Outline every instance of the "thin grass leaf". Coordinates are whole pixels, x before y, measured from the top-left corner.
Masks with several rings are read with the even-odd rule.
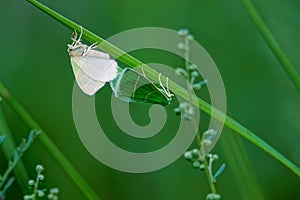
[[[260,200],[264,200],[264,194],[261,187],[258,182],[256,174],[254,170],[253,166],[250,161],[249,156],[246,152],[244,147],[241,142],[242,138],[238,137],[238,135],[234,134],[229,130],[225,130],[222,137],[220,139],[219,144],[221,148],[222,153],[226,156],[226,163],[230,163],[230,173],[232,173],[232,182],[236,187],[236,192],[240,195],[241,199],[246,199],[253,200],[251,199]]]
[[[270,48],[276,57],[294,85],[298,92],[299,94],[300,92],[300,77],[299,73],[296,68],[289,59],[284,52],[275,38],[272,33],[268,28],[260,16],[258,12],[251,1],[252,0],[241,0],[243,5],[245,8],[248,14],[251,18],[263,37],[267,44]]]
[[[17,146],[8,124],[6,118],[2,105],[1,100],[0,103],[0,134],[5,134],[5,141],[1,146],[1,148],[6,159],[10,160],[12,153],[16,150]],[[24,193],[27,189],[26,185],[27,181],[29,178],[26,168],[22,160],[20,160],[14,169],[14,174],[17,180],[17,181],[21,188]]]
[[[3,175],[1,179],[0,186],[0,191],[5,184],[10,174],[17,164],[21,158],[31,145],[35,139],[40,133],[40,131],[31,131],[28,136],[27,140],[23,140],[21,144],[17,147],[9,161],[8,168]]]
[[[47,134],[40,129],[40,127],[38,124],[29,114],[19,103],[10,93],[2,83],[0,81],[0,96],[2,96],[4,100],[5,99],[8,104],[24,121],[31,129],[36,129],[41,130],[41,132],[40,136],[38,138],[43,144],[49,152],[57,161],[69,176],[80,189],[86,196],[89,199],[100,199],[98,196],[91,187],[84,179],[68,160],[64,155],[47,135]]]
[[[9,189],[15,180],[14,176],[13,178],[12,176],[6,183],[3,188],[1,192],[0,197],[1,197],[5,198],[6,194],[5,196],[7,190]]]

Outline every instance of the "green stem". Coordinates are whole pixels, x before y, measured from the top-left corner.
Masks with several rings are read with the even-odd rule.
[[[27,112],[9,92],[4,85],[0,82],[0,96],[2,96],[6,101],[12,109],[14,109],[16,113],[20,116],[31,129],[41,130],[42,133],[40,134],[38,138],[48,150],[50,153],[58,162],[65,171],[86,196],[89,199],[100,199],[90,186],[76,170],[73,166],[67,159],[64,155],[52,141],[47,135],[44,131],[42,131],[40,127],[37,123]]]
[[[195,108],[192,101],[193,101],[192,95],[193,93],[193,89],[190,82],[191,80],[191,76],[189,71],[190,50],[189,39],[186,34],[185,36],[184,34],[184,52],[185,64],[185,68],[187,73],[187,77],[186,84],[189,95],[189,99],[188,104],[189,102],[189,107],[193,109]],[[217,194],[216,188],[211,177],[211,173],[208,165],[206,157],[203,160],[204,169],[208,182],[210,189],[213,194]],[[191,119],[196,132],[196,137],[199,150],[201,150],[202,146],[202,142],[201,135],[198,128],[198,125],[194,116],[191,116]]]
[[[0,200],[2,197],[2,199],[6,197],[6,195],[5,195],[7,191],[12,185],[14,183],[15,179],[14,177],[11,177],[6,183],[3,187],[2,191],[0,191]]]
[[[2,106],[2,101],[0,97],[0,135],[5,135],[5,140],[3,144],[1,144],[1,147],[5,156],[7,160],[10,160],[12,155],[17,147],[12,134],[8,125]],[[28,189],[26,187],[29,177],[24,164],[22,160],[20,160],[13,170],[17,180],[20,186],[24,192]],[[1,185],[0,188],[1,190]]]
[[[38,189],[40,181],[40,177],[39,177],[42,173],[42,172],[40,169],[37,173],[36,179],[33,190],[33,200],[36,200],[37,198],[38,193]]]
[[[225,125],[254,144],[269,154],[280,162],[300,177],[300,169],[293,163],[286,158],[276,150],[252,132],[236,121],[230,117],[213,107],[203,100],[199,98],[193,99],[193,104],[199,108],[206,113],[210,115],[214,118],[220,121],[225,117]],[[89,31],[83,28],[83,38],[84,38],[91,43],[99,42],[101,49],[107,52],[112,56],[123,62],[129,66],[134,67],[143,65],[143,69],[147,72],[148,77],[153,80],[159,76],[157,72],[130,55],[96,35]],[[59,14],[40,3],[34,0],[26,0],[56,20],[72,30],[80,31],[80,26],[77,24]],[[184,99],[188,101],[189,95],[187,91],[172,81],[169,81],[169,85],[171,90],[176,94],[180,96]]]
[[[274,37],[271,32],[267,27],[250,0],[241,0],[246,10],[258,29],[268,45],[278,60],[296,88],[299,93],[300,93],[300,77],[299,73],[295,67],[286,55]]]
[[[214,194],[217,194],[216,188],[214,183],[211,177],[211,172],[210,172],[206,157],[204,158],[206,159],[203,159],[204,170],[208,180],[210,188],[211,188],[211,192]]]
[[[23,143],[18,147],[14,150],[13,155],[13,159],[10,159],[9,162],[8,168],[3,175],[1,179],[0,185],[0,189],[2,188],[8,178],[10,174],[18,163],[24,154],[28,149],[31,145],[32,143],[39,133],[35,132],[31,132],[28,137],[27,141],[24,143]]]

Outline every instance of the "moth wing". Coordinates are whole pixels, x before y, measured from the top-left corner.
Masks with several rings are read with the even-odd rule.
[[[116,61],[112,59],[110,59],[108,54],[94,50],[90,50],[88,54],[84,56],[81,56],[74,60],[76,63],[76,65],[80,67],[85,73],[88,76],[95,81],[108,82],[116,78],[117,74],[117,69],[118,65]]]
[[[83,92],[91,96],[92,95],[94,95],[99,89],[105,85],[105,82],[99,81],[94,80],[89,77],[81,68],[81,67],[77,65],[77,59],[80,59],[80,57],[75,57],[71,58],[71,63],[72,67],[75,77],[77,83]]]
[[[129,68],[125,68],[122,72],[118,74],[118,78],[114,80],[110,83],[112,89],[116,97],[124,101],[131,102],[140,102],[158,104],[164,105],[168,105],[170,101],[166,98],[150,80],[143,75],[138,72],[134,70]]]

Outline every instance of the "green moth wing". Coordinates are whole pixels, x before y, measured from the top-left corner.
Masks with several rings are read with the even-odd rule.
[[[165,106],[171,103],[171,96],[163,86],[158,84],[155,84],[142,73],[130,68],[124,68],[121,72],[120,69],[116,79],[110,82],[112,90],[113,90],[115,97],[127,102],[137,102],[148,103],[159,104]]]

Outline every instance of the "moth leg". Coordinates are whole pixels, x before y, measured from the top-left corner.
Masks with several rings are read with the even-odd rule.
[[[175,96],[169,91],[169,84],[168,86],[169,78],[167,76],[166,81],[167,90],[169,97]]]
[[[77,40],[77,36],[78,36],[76,31],[75,29],[71,36],[71,40],[73,41],[71,45],[74,46]]]
[[[159,81],[159,85],[161,86],[165,93],[167,93],[167,92],[161,81],[161,74],[160,72],[158,77]]]
[[[96,42],[89,46],[85,45],[87,48],[85,49],[83,54],[84,56],[88,54],[91,49],[96,48],[96,46],[95,46],[98,42],[99,41]]]
[[[80,24],[80,34],[78,40],[79,41],[80,41],[83,33],[83,28]]]
[[[144,77],[146,77],[143,67],[141,69]]]
[[[166,89],[168,96],[170,96],[171,98],[172,95],[169,90],[169,84],[168,86],[169,79],[170,78],[166,77]]]
[[[158,77],[160,86],[163,87],[161,80],[161,74],[160,72]]]
[[[96,46],[98,43],[98,42],[97,40],[96,42],[89,46],[89,49],[93,49],[98,47]]]
[[[149,80],[155,87],[155,85],[152,80],[150,80],[146,75],[143,67],[141,68],[143,76],[148,79],[149,79]]]
[[[167,96],[169,97],[173,96],[170,94],[170,92],[168,88],[168,76],[166,79],[166,85],[167,89],[164,87],[161,81],[161,73],[159,73],[159,78],[158,76],[159,82],[159,83],[162,89]]]

